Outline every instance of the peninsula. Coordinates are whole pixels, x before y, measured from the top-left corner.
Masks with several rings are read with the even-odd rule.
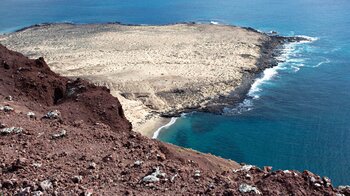
[[[244,98],[257,74],[266,68],[276,65],[274,58],[278,47],[285,42],[286,38],[264,34],[252,29],[225,25],[195,24],[190,23],[161,26],[137,26],[114,24],[91,24],[87,25],[57,24],[38,25],[5,35],[0,39],[0,43],[13,50],[18,51],[31,58],[44,57],[51,69],[57,73],[70,78],[82,78],[101,86],[106,86],[111,90],[111,94],[119,99],[124,109],[126,117],[131,121],[134,130],[150,137],[157,128],[169,121],[161,116],[176,116],[183,112],[198,110],[208,110],[214,112],[220,112],[225,105],[233,105]]]

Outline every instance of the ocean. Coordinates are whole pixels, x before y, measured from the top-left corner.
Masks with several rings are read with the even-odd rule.
[[[132,24],[151,24],[160,25],[179,22],[212,22],[252,27],[265,32],[276,31],[283,36],[302,35],[312,37],[312,42],[286,45],[280,58],[283,62],[276,67],[264,71],[251,88],[245,101],[239,105],[226,108],[224,115],[194,112],[172,120],[173,124],[161,129],[157,138],[163,141],[213,154],[234,160],[259,166],[269,165],[276,169],[286,169],[309,170],[323,176],[330,177],[335,185],[350,184],[350,20],[350,0],[296,0],[292,1],[268,0],[235,1],[229,0],[174,0],[170,1],[152,0],[146,1],[136,0],[132,1],[110,0],[99,1],[93,0],[2,0],[0,8],[0,33],[8,33],[30,25],[49,22],[94,23],[117,22]]]

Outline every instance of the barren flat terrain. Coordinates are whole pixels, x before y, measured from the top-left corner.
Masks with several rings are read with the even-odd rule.
[[[83,25],[56,24],[29,28],[21,31],[0,37],[0,42],[10,49],[18,51],[32,58],[43,57],[53,71],[67,77],[79,77],[90,80],[96,84],[109,86],[112,94],[120,100],[125,111],[126,116],[132,123],[135,131],[141,132],[145,135],[151,136],[153,129],[166,121],[160,119],[160,114],[164,114],[174,111],[185,111],[189,108],[202,108],[207,106],[210,101],[229,94],[243,83],[245,74],[257,72],[264,44],[270,40],[269,36],[247,29],[232,26],[201,24],[180,24],[164,26],[132,26],[113,24]]]

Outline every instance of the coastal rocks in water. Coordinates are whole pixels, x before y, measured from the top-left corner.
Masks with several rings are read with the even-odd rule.
[[[291,42],[301,42],[305,41],[308,42],[313,41],[313,39],[309,37],[299,36],[294,36],[292,37],[287,37],[288,41]]]
[[[149,175],[145,176],[142,181],[146,183],[150,183],[159,182],[160,178],[164,178],[166,175],[166,174],[161,172],[159,168],[160,167],[156,167],[154,172]]]
[[[46,114],[43,118],[52,119],[59,119],[61,115],[61,113],[57,110],[53,110],[55,111],[51,111]]]
[[[273,35],[277,35],[279,33],[276,31],[270,31],[266,34]]]
[[[0,134],[3,135],[5,135],[13,133],[17,134],[22,132],[23,130],[23,128],[19,127],[12,127],[8,128],[4,128],[0,130]]]
[[[252,192],[256,194],[260,195],[262,194],[260,190],[259,191],[256,187],[246,184],[241,184],[239,187],[239,191],[242,193],[248,193]]]

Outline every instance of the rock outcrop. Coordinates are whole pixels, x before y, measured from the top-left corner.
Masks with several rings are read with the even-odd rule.
[[[11,51],[0,45],[0,106],[13,109],[9,111],[1,110],[0,115],[1,130],[5,133],[0,135],[0,195],[162,195],[326,195],[350,195],[349,187],[334,188],[329,178],[322,178],[310,172],[262,170],[253,166],[242,166],[232,161],[167,144],[144,137],[132,131],[131,125],[124,115],[122,107],[117,99],[111,95],[106,87],[98,87],[80,79],[72,80],[60,76],[51,71],[42,58],[32,60],[16,52]]]

